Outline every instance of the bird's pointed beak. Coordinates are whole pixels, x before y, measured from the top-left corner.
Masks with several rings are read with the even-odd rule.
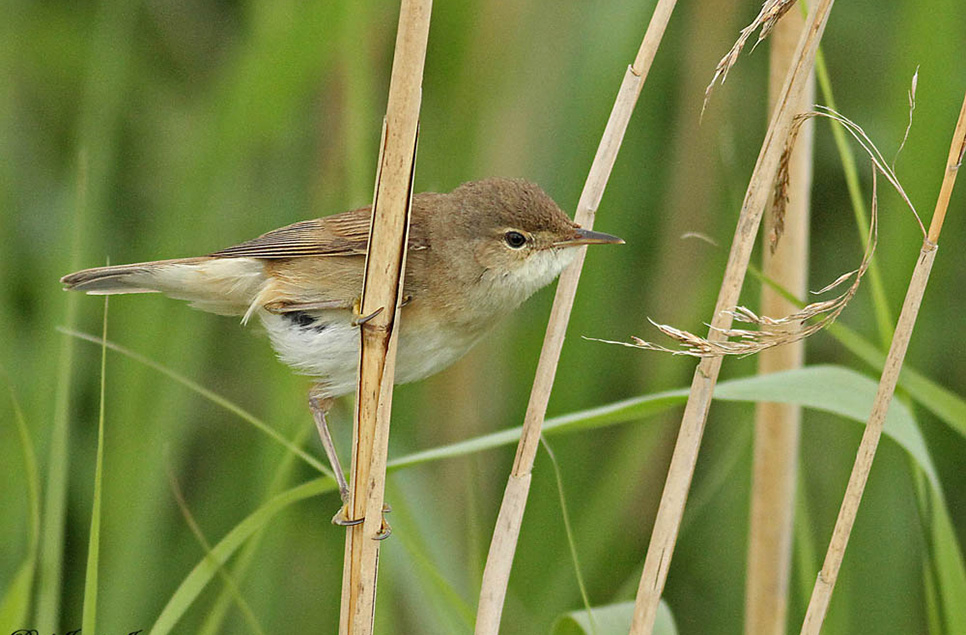
[[[622,238],[601,232],[594,231],[581,228],[577,228],[573,237],[554,243],[555,247],[568,247],[595,244],[624,244],[625,242]]]

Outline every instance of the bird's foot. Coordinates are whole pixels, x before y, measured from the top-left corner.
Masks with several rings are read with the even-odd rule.
[[[373,538],[380,541],[387,539],[392,533],[392,528],[387,520],[384,515],[381,522],[380,530],[378,530]]]
[[[371,320],[378,315],[384,310],[384,306],[366,315],[362,315],[361,298],[357,298],[353,304],[352,311],[353,317],[350,324],[354,327],[360,326]]]
[[[349,519],[348,504],[343,504],[331,520],[332,524],[339,526],[348,527],[354,526],[360,524],[364,521],[364,517],[356,519]]]
[[[347,527],[355,526],[364,522],[365,517],[354,519],[349,518],[348,504],[344,504],[333,517],[331,522],[335,525]],[[379,540],[383,540],[389,537],[392,533],[392,529],[389,523],[385,518],[385,514],[392,512],[391,505],[384,504],[382,510],[383,515],[379,529],[375,534],[374,539]]]

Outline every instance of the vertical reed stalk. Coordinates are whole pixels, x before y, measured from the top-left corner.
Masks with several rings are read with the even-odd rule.
[[[801,408],[794,404],[760,403],[756,406],[755,435],[753,455],[749,542],[745,596],[745,634],[750,635],[780,634],[785,632],[791,556],[791,547],[801,414]],[[771,249],[763,249],[763,274],[800,298],[807,293],[810,193],[812,181],[812,122],[805,123],[790,159],[789,171],[790,181],[789,198],[785,213],[783,238]],[[770,104],[774,107],[805,21],[801,12],[791,11],[776,25],[770,39]],[[800,340],[783,346],[766,349],[758,357],[760,375],[801,367],[804,359],[804,341]],[[763,315],[789,315],[798,309],[769,285],[762,283],[761,310]],[[814,99],[814,79],[810,77],[800,98],[792,107],[796,111],[809,110]],[[776,230],[774,213],[764,218],[764,237],[771,237]]]
[[[402,0],[374,198],[370,236],[361,306],[362,315],[373,317],[360,326],[362,340],[353,442],[349,512],[351,518],[365,517],[365,522],[347,529],[340,621],[340,633],[372,633],[373,627],[380,537],[384,537],[383,512],[387,450],[398,324],[396,307],[401,299],[421,92],[421,87],[432,5],[431,0]]]
[[[859,448],[847,488],[832,535],[823,566],[813,590],[801,631],[804,634],[818,634],[824,621],[851,532],[872,464],[887,413],[895,390],[899,375],[938,248],[938,242],[953,187],[966,150],[966,96],[964,101],[954,133],[948,157],[943,181],[929,230],[921,248],[898,320],[890,348],[884,366],[875,400]]]
[[[475,633],[479,634],[498,633],[511,568],[530,486],[533,464],[562,346],[574,300],[585,255],[583,247],[575,260],[564,272],[559,280],[516,455],[494,530],[482,581]],[[574,220],[584,228],[591,228],[630,118],[677,0],[659,0],[633,65],[628,67],[579,200]]]
[[[709,340],[716,341],[723,339],[722,330],[731,327],[732,317],[727,311],[736,306],[765,205],[770,195],[785,140],[795,113],[793,107],[800,99],[812,70],[816,51],[834,0],[821,0],[810,14],[777,103],[744,199],[723,280],[709,330]],[[666,580],[701,442],[714,388],[722,362],[722,357],[704,358],[697,366],[652,533],[637,595],[631,633],[640,634],[652,632],[660,599]]]

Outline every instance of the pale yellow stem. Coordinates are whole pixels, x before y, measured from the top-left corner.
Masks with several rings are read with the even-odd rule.
[[[724,338],[722,331],[731,327],[732,317],[727,311],[736,307],[765,204],[770,195],[785,140],[795,113],[791,106],[798,102],[811,74],[816,51],[834,0],[822,0],[811,14],[796,50],[793,64],[785,80],[744,199],[711,325],[709,339],[716,341]],[[694,471],[715,384],[719,375],[722,357],[704,358],[696,369],[652,533],[637,594],[631,632],[639,635],[652,632],[661,595],[663,591]]]
[[[561,274],[525,418],[522,435],[494,530],[483,576],[475,630],[478,635],[498,633],[511,568],[528,495],[532,468],[563,342],[577,287],[586,249],[582,248],[576,260]],[[632,112],[677,0],[659,0],[633,65],[626,72],[579,201],[574,220],[584,228],[591,228]]]
[[[785,633],[790,572],[794,500],[797,474],[801,408],[793,404],[759,403],[756,407],[748,554],[745,599],[745,635],[778,635]],[[784,218],[784,234],[773,252],[766,244],[775,229],[775,218],[769,213],[764,220],[763,274],[798,297],[804,297],[807,291],[810,192],[812,183],[812,123],[807,121],[800,132],[789,166],[789,199]],[[779,96],[781,86],[792,60],[805,20],[801,12],[792,10],[778,23],[770,37],[770,100],[773,107]],[[764,350],[759,356],[759,373],[764,374],[801,367],[804,359],[804,340],[799,340],[786,345]],[[769,285],[763,283],[760,309],[762,315],[789,315],[798,309]],[[792,107],[796,112],[810,111],[814,98],[814,78],[810,77],[800,99]]]
[[[376,182],[361,308],[362,315],[373,316],[360,327],[362,340],[353,441],[350,496],[347,512],[350,518],[365,517],[365,522],[347,529],[340,620],[340,634],[372,634],[378,569],[379,537],[384,530],[382,516],[398,321],[397,307],[401,301],[410,205],[423,72],[432,6],[431,0],[402,0]]]
[[[936,257],[939,237],[954,184],[966,150],[966,96],[964,101],[954,133],[948,157],[943,181],[928,234],[921,248],[884,366],[873,407],[860,444],[822,569],[814,586],[802,628],[801,634],[818,635],[824,621],[851,532],[864,491],[885,420],[895,389],[932,267]]]

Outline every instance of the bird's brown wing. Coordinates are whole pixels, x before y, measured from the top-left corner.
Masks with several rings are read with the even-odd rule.
[[[315,256],[341,256],[364,255],[366,251],[370,226],[370,208],[366,207],[319,219],[301,221],[285,227],[274,230],[252,240],[211,254],[212,257],[245,257],[267,259],[282,259]]]
[[[319,219],[299,222],[267,233],[255,239],[209,255],[214,259],[251,258],[265,260],[266,279],[251,301],[245,315],[246,321],[259,306],[275,313],[353,308],[361,289],[364,271],[364,257],[367,249],[371,214],[370,208],[366,207]],[[428,248],[425,231],[410,227],[409,250],[423,250]],[[419,216],[426,194],[414,196],[413,217]]]

